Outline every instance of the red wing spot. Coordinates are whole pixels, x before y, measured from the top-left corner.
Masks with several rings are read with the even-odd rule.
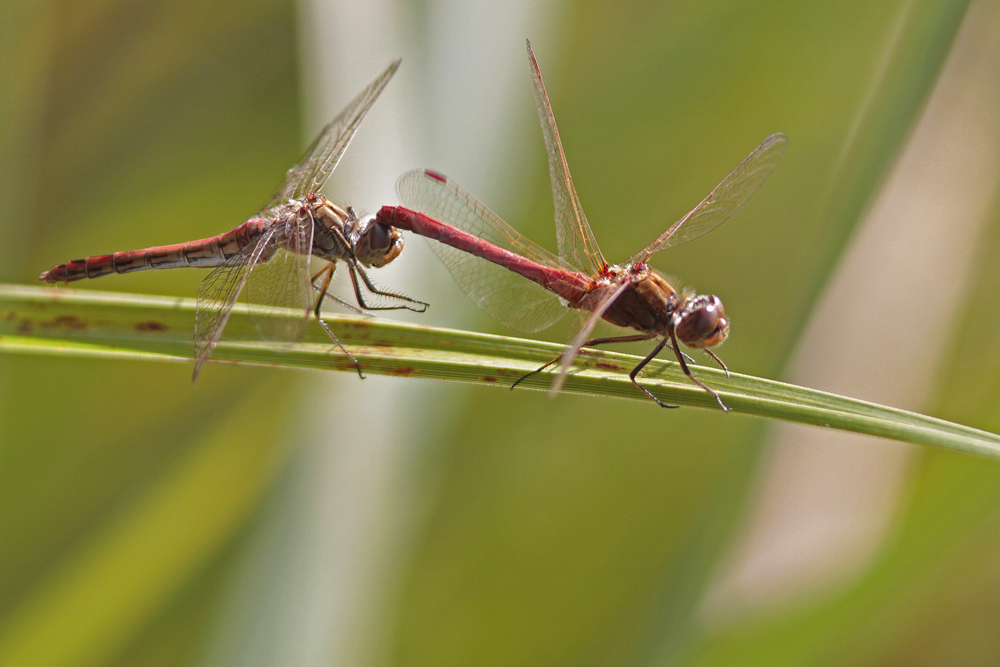
[[[447,178],[440,174],[431,170],[425,170],[425,174],[429,177],[433,179],[443,183],[447,182]]]
[[[596,361],[593,365],[597,368],[608,370],[613,370],[617,371],[623,369],[619,365],[607,362]]]
[[[135,325],[135,329],[140,332],[162,332],[168,330],[168,326],[160,322],[150,320],[145,322],[140,322]]]

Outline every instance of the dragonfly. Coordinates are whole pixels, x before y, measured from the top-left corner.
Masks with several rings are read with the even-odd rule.
[[[216,267],[201,281],[197,296],[194,332],[195,356],[194,381],[217,344],[240,295],[245,289],[253,321],[265,339],[291,341],[299,339],[312,312],[328,335],[352,361],[360,377],[364,378],[360,365],[320,317],[322,302],[328,296],[356,311],[407,309],[422,313],[429,304],[374,286],[364,268],[379,268],[393,261],[404,248],[400,231],[372,217],[361,218],[352,207],[342,208],[319,193],[339,162],[364,117],[400,65],[397,59],[322,129],[298,163],[288,170],[284,183],[264,209],[230,231],[209,238],[69,261],[42,273],[37,280],[52,284],[142,270],[187,267]],[[347,266],[359,308],[328,292],[338,260]],[[325,262],[318,271],[311,271],[314,256]],[[378,305],[368,305],[363,292],[378,298]],[[288,316],[288,311],[277,308],[303,312],[303,316]]]
[[[529,41],[528,46],[535,96],[548,154],[559,254],[555,255],[518,232],[452,180],[432,170],[413,170],[399,178],[396,189],[403,206],[381,208],[376,218],[387,225],[406,230],[438,242],[430,244],[466,294],[485,311],[509,327],[528,333],[546,328],[574,308],[585,315],[561,356],[519,379],[513,386],[558,362],[560,367],[549,392],[557,394],[582,346],[656,340],[653,350],[630,372],[631,382],[661,407],[669,407],[636,380],[639,373],[668,345],[686,376],[713,397],[724,412],[729,410],[719,395],[692,374],[678,341],[693,349],[703,350],[728,373],[725,363],[710,349],[726,340],[731,326],[719,297],[680,290],[647,263],[657,252],[698,238],[725,222],[754,194],[777,165],[787,146],[787,138],[780,133],[769,136],[693,209],[670,226],[650,244],[621,264],[608,264],[600,250],[575,189],[542,76]],[[636,330],[635,334],[592,338],[593,329],[602,319],[616,326]]]

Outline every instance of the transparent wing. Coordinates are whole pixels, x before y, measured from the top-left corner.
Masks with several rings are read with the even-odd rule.
[[[288,171],[285,182],[264,210],[268,209],[294,198],[301,198],[310,193],[320,191],[339,162],[365,115],[400,65],[401,60],[396,60],[351,102],[345,107],[337,117],[324,127],[306,151],[302,159]]]
[[[310,282],[311,274],[311,253],[314,224],[308,209],[304,209],[297,218],[286,248],[279,248],[269,253],[264,253],[247,280],[247,300],[252,320],[264,340],[293,342],[300,338],[315,303],[315,296]]]
[[[432,249],[445,264],[463,291],[484,311],[511,328],[528,333],[546,328],[565,315],[567,309],[564,303],[556,294],[508,269],[476,256],[437,242],[429,242]],[[560,269],[564,268],[554,255],[516,231],[470,194],[448,179],[430,177],[423,169],[404,173],[397,183],[398,196],[404,205],[541,264]]]
[[[596,275],[606,264],[583,210],[573,183],[547,93],[531,45],[527,41],[527,48],[531,63],[535,97],[548,155],[555,214],[555,222],[560,256],[575,268],[589,275]]]
[[[458,185],[454,181],[432,171],[421,169],[415,169],[401,175],[397,182],[397,192],[403,205],[467,232],[499,247],[504,248],[542,264],[561,269],[567,268],[561,260],[552,253],[518,232],[472,195]]]
[[[767,138],[724,179],[702,202],[670,227],[651,244],[628,260],[631,263],[645,262],[655,253],[663,249],[680,245],[706,234],[726,221],[753,195],[776,167],[787,147],[787,138],[784,134],[778,133]]]
[[[605,289],[588,304],[587,308],[592,310],[582,326],[566,347],[560,359],[559,372],[550,387],[549,394],[554,395],[560,391],[564,383],[569,370],[584,343],[590,338],[592,333],[606,311],[614,302],[629,286],[629,282],[621,282]]]
[[[278,230],[273,226],[254,243],[250,243],[239,253],[232,256],[222,265],[212,271],[199,285],[195,318],[194,336],[196,361],[192,381],[196,379],[202,366],[209,357],[221,336],[232,310],[254,267],[268,251],[273,252],[272,240]]]

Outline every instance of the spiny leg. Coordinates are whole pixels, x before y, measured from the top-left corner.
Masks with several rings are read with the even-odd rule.
[[[691,373],[683,357],[676,339],[673,329],[671,328],[669,332],[669,336],[674,350],[683,372],[695,383],[716,399],[723,411],[728,412],[729,408],[724,404],[718,394],[696,378]]]
[[[728,368],[724,362],[713,352],[711,350],[705,349],[704,351],[712,358],[718,363],[725,372],[729,379],[730,375]]]
[[[666,345],[667,339],[665,338],[659,342],[652,352],[645,357],[630,373],[629,376],[634,385],[642,391],[662,408],[677,408],[680,406],[669,405],[665,404],[648,390],[637,382],[636,378],[638,374]],[[681,364],[684,363],[682,358]]]
[[[327,291],[326,296],[332,298],[338,303],[359,314],[364,315],[364,311],[342,298]],[[351,248],[352,245],[340,230],[335,228],[330,230],[334,234],[337,247],[344,248]],[[328,285],[336,267],[336,261],[331,261],[313,275],[313,282],[323,271],[330,271],[327,280]],[[348,221],[353,222],[357,220],[353,207],[347,206]],[[355,279],[352,273],[352,281]]]
[[[420,313],[425,312],[429,304],[403,295],[379,289],[372,283],[364,270],[359,266],[353,266],[349,264],[348,267],[350,271],[352,280],[359,305],[366,310],[392,310],[405,309]],[[363,281],[367,289],[372,293],[381,296],[397,299],[415,304],[419,304],[420,308],[405,305],[376,307],[368,306],[365,302],[360,289],[355,272],[361,275]]]
[[[596,345],[600,345],[612,343],[623,343],[647,340],[653,336],[643,334],[637,334],[625,336],[596,338],[585,341],[581,347],[592,347]],[[560,361],[562,354],[549,361],[540,367],[524,375],[512,384],[510,388],[512,390],[525,379],[543,371],[547,368]]]
[[[327,262],[329,263],[325,264],[318,270],[313,274],[310,280],[314,284],[317,279],[325,272],[329,272],[331,279],[335,266],[331,267],[332,262]]]
[[[325,298],[331,298],[339,304],[361,315],[365,314],[361,309],[342,298],[326,290]],[[316,279],[324,272],[329,271],[331,279],[337,265],[333,262],[329,262],[331,266],[325,266],[315,273],[311,280],[314,289],[318,292],[322,292],[324,288],[315,284]]]
[[[601,344],[618,342],[622,343],[629,342],[637,342],[651,339],[656,336],[649,334],[637,334],[628,336],[596,338],[586,342],[583,346],[592,346]],[[696,363],[694,359],[689,355],[681,351],[685,358],[692,363]]]
[[[332,293],[328,292],[327,291],[326,298],[332,299],[339,304],[360,315],[369,316],[364,311],[348,301]]]
[[[340,348],[355,366],[358,374],[361,379],[365,379],[358,361],[343,345],[325,322],[320,316],[321,307],[324,297],[328,295],[328,290],[336,265],[334,262],[330,262],[313,275],[312,282],[319,292],[314,311],[317,320],[328,335]],[[314,281],[324,273],[326,273],[321,287],[315,286]]]

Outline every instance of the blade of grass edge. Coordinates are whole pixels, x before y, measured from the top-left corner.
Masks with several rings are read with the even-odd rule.
[[[0,284],[0,352],[177,361],[191,361],[195,300]],[[324,317],[346,347],[360,362],[365,373],[506,386],[559,353],[561,344],[447,329],[348,315]],[[720,394],[734,413],[834,428],[925,445],[1000,458],[1000,436],[928,416],[775,381],[697,366],[694,372]],[[301,343],[261,342],[245,308],[237,308],[214,355],[214,362],[279,366],[354,372],[354,367],[318,327],[309,327]],[[627,376],[640,357],[604,351],[588,350],[581,355],[563,391],[646,401]],[[659,360],[644,373],[642,384],[668,404],[713,409],[716,402],[684,376],[675,362]],[[547,390],[553,374],[540,372],[519,385],[530,389]]]

